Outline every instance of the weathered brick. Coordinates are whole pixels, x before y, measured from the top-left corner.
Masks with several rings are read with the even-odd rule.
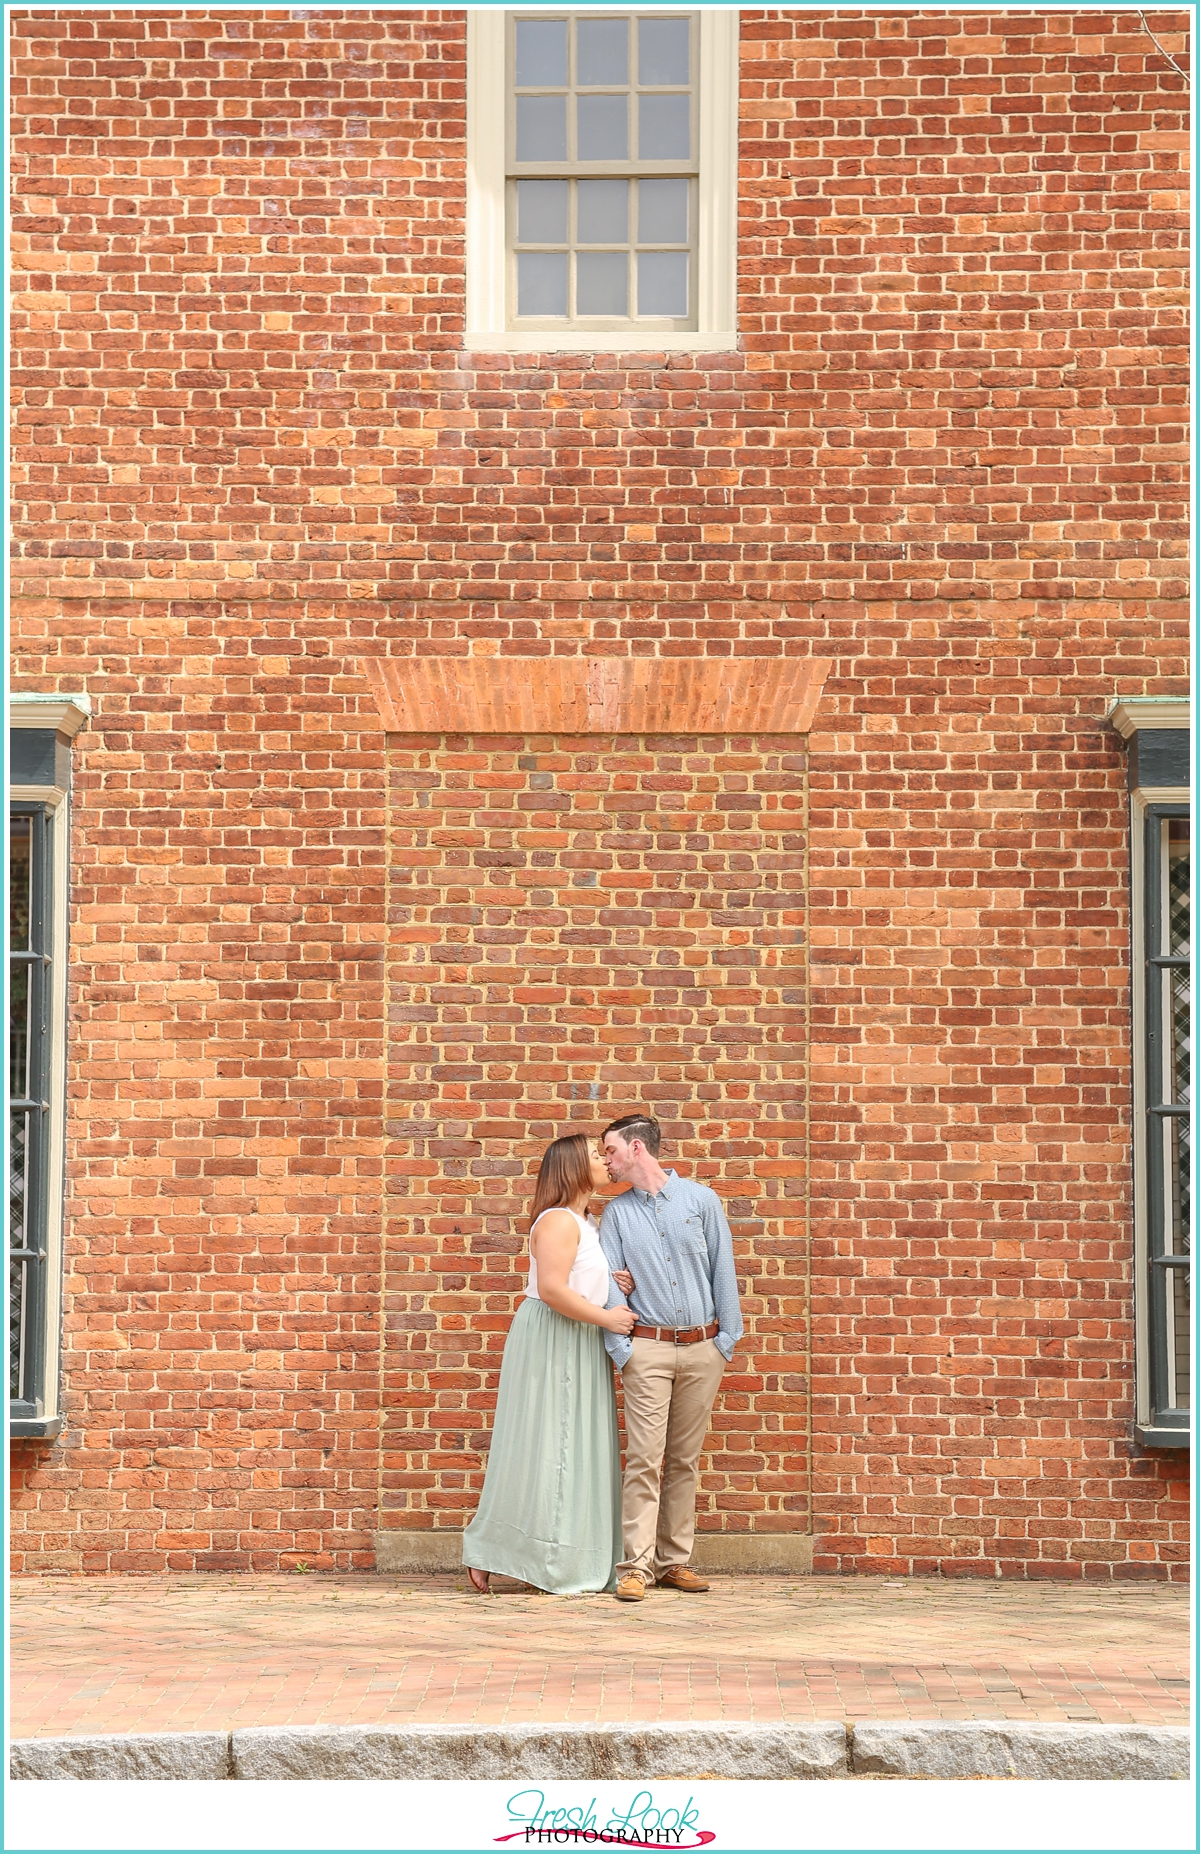
[[[14,11],[14,656],[17,688],[89,690],[98,716],[77,741],[64,1440],[15,1448],[14,1562],[56,1568],[367,1566],[377,1523],[456,1526],[471,1506],[518,1268],[528,1165],[541,1140],[651,1093],[685,1162],[725,1193],[739,1241],[752,1335],[722,1400],[702,1483],[703,1524],[816,1531],[818,1567],[1033,1576],[1185,1575],[1186,1479],[1172,1462],[1133,1451],[1126,810],[1119,750],[1101,720],[1111,694],[1184,688],[1185,91],[1132,12],[743,12],[738,354],[463,354],[465,16],[452,13]],[[833,659],[809,754],[728,738],[384,738],[361,662],[417,656],[575,658]],[[1181,57],[1186,15],[1154,14],[1157,36]]]

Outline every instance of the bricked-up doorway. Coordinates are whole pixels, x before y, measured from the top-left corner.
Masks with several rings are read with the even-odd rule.
[[[650,1106],[664,1124],[665,1162],[714,1185],[733,1227],[747,1333],[724,1380],[700,1481],[698,1559],[752,1567],[806,1569],[809,1557],[808,1421],[806,739],[828,665],[804,659],[758,662],[474,658],[370,663],[366,667],[387,733],[388,1031],[378,1562],[381,1569],[451,1568],[460,1562],[460,1533],[479,1499],[504,1340],[526,1277],[526,1228],[533,1169],[547,1141],[568,1129],[593,1130],[632,1106]]]

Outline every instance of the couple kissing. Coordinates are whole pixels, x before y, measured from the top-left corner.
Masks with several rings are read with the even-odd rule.
[[[598,1148],[582,1134],[554,1140],[541,1160],[530,1217],[529,1281],[505,1344],[490,1452],[477,1514],[464,1533],[463,1560],[475,1590],[487,1595],[492,1571],[556,1594],[611,1591],[622,1601],[639,1601],[652,1583],[694,1593],[709,1586],[688,1567],[694,1540],[696,1487],[703,1442],[723,1372],[743,1331],[730,1230],[715,1192],[660,1165],[661,1133],[652,1115],[631,1113],[609,1124]],[[623,1375],[627,1466],[622,1480],[613,1368]],[[630,1187],[608,1202],[598,1227],[588,1210],[593,1194],[609,1181]]]

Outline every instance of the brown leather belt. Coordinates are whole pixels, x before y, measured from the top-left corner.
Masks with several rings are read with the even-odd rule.
[[[630,1336],[634,1338],[646,1338],[683,1344],[691,1344],[714,1338],[719,1330],[719,1323],[714,1320],[710,1325],[703,1327],[695,1327],[684,1329],[676,1329],[643,1325],[635,1325]]]

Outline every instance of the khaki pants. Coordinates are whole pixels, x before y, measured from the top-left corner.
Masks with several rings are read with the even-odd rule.
[[[694,1542],[696,1489],[700,1456],[726,1360],[712,1339],[688,1345],[634,1337],[632,1354],[622,1373],[626,1438],[626,1465],[622,1487],[623,1561],[617,1575],[633,1569],[655,1582],[669,1567],[687,1565]]]

